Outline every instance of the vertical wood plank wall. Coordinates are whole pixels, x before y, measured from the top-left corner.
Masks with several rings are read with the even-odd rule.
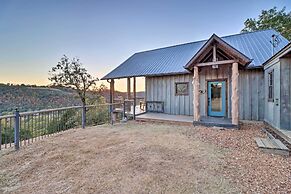
[[[281,72],[280,81],[280,103],[281,107],[280,112],[280,124],[279,128],[287,130],[291,130],[291,83],[291,58],[284,58],[280,59],[280,68]]]
[[[193,88],[192,84],[193,78],[193,74],[185,74],[183,75],[146,77],[146,97],[147,101],[164,101],[164,112],[168,114],[181,115],[193,115]],[[239,95],[240,97],[239,102],[240,120],[263,120],[264,116],[264,77],[263,70],[239,70]],[[231,95],[231,65],[225,65],[213,70],[211,67],[203,67],[199,73],[200,77],[200,88],[203,92],[200,96],[200,112],[201,116],[207,116],[207,105],[208,101],[207,96],[207,82],[213,80],[226,80],[227,102],[227,116],[230,117],[231,109],[231,103],[230,99]],[[175,96],[175,82],[189,82],[189,96]]]
[[[193,79],[192,74],[185,74],[181,75],[170,76],[152,77],[146,77],[146,97],[147,101],[163,101],[164,103],[164,112],[168,114],[181,115],[193,115],[193,90],[192,81]],[[175,83],[178,82],[189,82],[189,95],[185,95],[177,96],[175,94]]]
[[[264,90],[265,92],[264,84],[265,86],[264,79],[264,73],[262,69],[257,69],[259,70],[240,70],[239,73],[239,111],[240,119],[243,120],[264,120],[264,103],[265,95]]]

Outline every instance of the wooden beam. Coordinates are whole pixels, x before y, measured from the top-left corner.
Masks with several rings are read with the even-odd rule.
[[[195,64],[195,66],[199,67],[206,66],[219,65],[228,64],[235,63],[238,61],[236,60],[224,60],[222,61],[208,62],[203,63],[199,63]]]
[[[213,57],[212,61],[215,62],[217,61],[216,52],[217,54],[216,49],[216,45],[214,43],[213,48]]]
[[[217,55],[220,55],[226,59],[224,60],[230,60],[231,59],[230,56],[227,55],[223,50],[219,49],[217,49]]]
[[[213,53],[214,52],[208,52],[210,53],[206,55],[205,58],[202,59],[200,63],[202,63],[212,61]]]
[[[130,79],[128,76],[127,81],[127,99],[131,99],[131,86]]]
[[[238,63],[233,63],[232,66],[232,90],[231,103],[232,105],[231,110],[232,120],[232,124],[237,125],[239,124],[239,101],[238,84],[238,78],[239,74],[238,69]]]
[[[198,98],[200,98],[200,94],[199,90],[200,88],[199,75],[199,71],[197,66],[194,66],[194,70],[193,85],[193,97],[194,95],[193,102],[193,109],[194,121],[200,121],[200,108],[199,103],[200,99]]]
[[[210,54],[212,49],[209,45],[208,49],[207,47],[203,53],[201,53],[201,54],[195,61],[200,62],[201,62],[201,60],[205,58],[208,54],[209,52]],[[194,63],[194,59],[193,61]]]

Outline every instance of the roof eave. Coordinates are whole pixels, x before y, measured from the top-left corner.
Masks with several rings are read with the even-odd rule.
[[[287,45],[280,50],[274,55],[272,56],[262,64],[262,67],[266,66],[267,64],[275,58],[279,56],[286,51],[291,48],[291,43],[290,41]]]
[[[192,72],[188,70],[186,70],[186,71],[165,73],[149,74],[141,74],[126,76],[116,76],[108,77],[104,76],[104,77],[100,79],[102,80],[118,79],[128,78],[135,77],[146,77],[161,76],[176,75],[190,74]]]

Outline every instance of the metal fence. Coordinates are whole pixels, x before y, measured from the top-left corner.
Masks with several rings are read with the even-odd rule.
[[[85,128],[85,126],[91,126],[109,123],[113,124],[116,119],[117,118],[113,118],[113,114],[114,110],[119,109],[124,110],[124,106],[123,103],[115,103],[111,104],[105,104],[84,106],[78,106],[54,109],[45,110],[29,112],[25,112],[21,113],[16,110],[14,115],[10,115],[0,116],[0,150],[4,148],[15,147],[15,149],[19,149],[19,147],[32,143],[38,140],[59,132],[74,128]],[[120,117],[124,117],[124,115]]]

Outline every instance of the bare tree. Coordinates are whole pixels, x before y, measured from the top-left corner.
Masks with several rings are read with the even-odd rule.
[[[98,78],[95,78],[89,74],[82,64],[78,58],[69,59],[65,54],[54,68],[53,66],[50,72],[49,71],[50,75],[49,79],[54,85],[58,85],[68,87],[73,87],[77,92],[81,100],[83,106],[87,105],[86,104],[86,94],[88,90],[89,90],[91,86],[95,85],[96,81],[98,81]]]

